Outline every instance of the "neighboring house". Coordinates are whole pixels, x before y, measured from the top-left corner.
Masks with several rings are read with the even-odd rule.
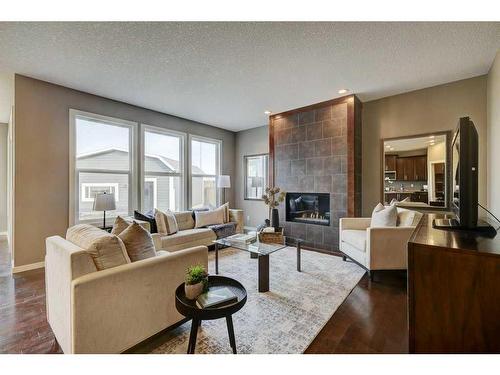
[[[129,211],[128,193],[129,185],[129,155],[127,151],[113,148],[77,156],[77,163],[79,183],[79,204],[80,220],[102,218],[102,212],[93,211],[93,201],[96,194],[105,192],[115,194],[116,204],[117,209],[112,213],[114,215],[128,215]],[[182,209],[178,206],[181,202],[182,186],[181,176],[168,174],[178,172],[179,162],[175,160],[158,155],[146,154],[144,165],[145,177],[143,193],[143,203],[142,210],[145,212],[153,208],[176,210]],[[205,184],[199,179],[195,178],[192,183],[193,199],[193,206],[197,206],[199,202],[203,202],[205,197],[215,190],[214,184]],[[196,167],[192,167],[192,173],[201,174],[204,172]]]

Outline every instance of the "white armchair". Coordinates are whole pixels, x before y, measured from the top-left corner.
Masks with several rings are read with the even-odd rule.
[[[339,226],[339,248],[343,255],[344,260],[348,257],[366,269],[373,280],[373,271],[382,270],[396,270],[407,269],[407,245],[411,236],[422,216],[420,212],[398,208],[398,226],[394,227],[370,227],[371,218],[341,218]]]

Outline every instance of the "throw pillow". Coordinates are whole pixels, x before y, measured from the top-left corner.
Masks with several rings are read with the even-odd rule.
[[[128,222],[121,217],[119,216],[117,216],[113,225],[113,227],[111,233],[111,234],[118,235],[126,229],[128,228],[129,224]]]
[[[178,228],[175,216],[172,212],[168,210],[165,212],[155,209],[155,218],[157,226],[158,233],[170,235],[178,232]]]
[[[385,207],[380,202],[374,209],[372,213],[372,217],[370,227],[395,227],[397,223],[397,207],[393,205]]]
[[[102,270],[129,263],[130,261],[124,245],[122,241],[118,237],[91,225],[85,224],[81,224],[68,228],[66,235],[66,239],[88,252],[92,258],[97,269]]]
[[[123,242],[129,257],[132,262],[156,256],[156,253],[152,237],[150,233],[136,222],[135,221],[126,228],[119,236],[119,237]]]
[[[226,202],[226,203],[220,206],[219,208],[222,208],[224,212],[224,223],[228,223],[229,221],[229,202]]]
[[[184,211],[180,212],[175,212],[174,214],[177,224],[179,232],[185,230],[189,229],[193,229],[195,225],[195,222],[191,211]]]
[[[195,211],[195,228],[199,228],[204,227],[208,225],[219,224],[224,224],[224,210],[222,207],[211,211]]]
[[[134,218],[138,220],[146,221],[150,223],[150,229],[151,233],[158,233],[156,222],[154,215],[154,210],[151,210],[144,214],[140,213],[140,212],[135,210],[134,213]]]

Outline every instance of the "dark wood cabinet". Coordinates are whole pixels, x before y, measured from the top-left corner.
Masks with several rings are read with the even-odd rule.
[[[397,180],[408,181],[427,181],[427,156],[413,156],[411,157],[396,157],[396,176]]]
[[[413,192],[411,196],[411,201],[413,202],[417,202],[428,203],[428,192],[424,191],[416,191],[418,192]]]
[[[441,230],[432,227],[433,218],[442,218],[446,215],[425,214],[408,243],[408,271],[409,349],[410,353],[500,353],[500,236],[489,237],[477,232]]]
[[[397,155],[385,155],[385,171],[396,171],[396,163]]]
[[[415,181],[420,181],[427,180],[427,156],[418,156],[413,158],[414,160],[414,175]]]

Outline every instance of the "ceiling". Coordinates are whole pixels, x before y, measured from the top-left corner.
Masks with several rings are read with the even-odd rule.
[[[500,23],[318,23],[221,23],[217,22],[185,23],[4,23],[0,24],[0,71],[22,74],[121,101],[236,131],[267,124],[266,110],[278,112],[337,97],[339,88],[347,88],[365,101],[488,73],[496,52],[500,47]],[[9,120],[6,108],[0,107],[0,122]]]
[[[446,135],[439,135],[435,136],[431,135],[430,136],[414,138],[410,138],[387,141],[384,142],[384,149],[386,153],[400,152],[403,151],[411,151],[425,149],[431,145],[436,145],[442,143],[446,141]]]

